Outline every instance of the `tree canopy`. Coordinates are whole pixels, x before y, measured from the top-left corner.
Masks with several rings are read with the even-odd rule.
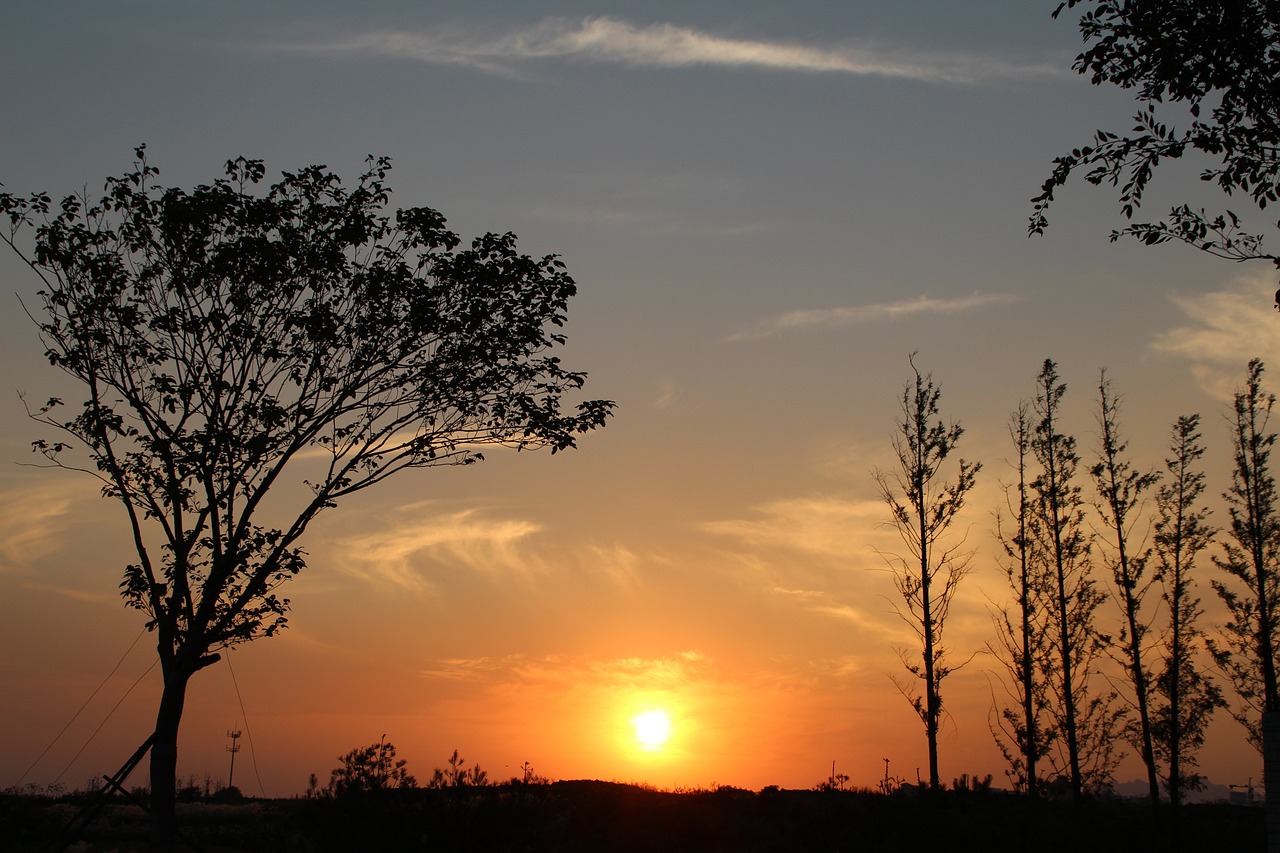
[[[262,162],[241,158],[228,162],[225,177],[189,191],[155,186],[156,170],[139,147],[133,172],[108,180],[100,201],[70,195],[54,208],[47,195],[0,197],[11,226],[7,240],[42,278],[40,329],[50,362],[84,383],[89,397],[71,418],[61,418],[58,398],[38,409],[40,419],[86,444],[107,492],[128,510],[140,560],[126,569],[121,594],[162,630],[213,648],[271,634],[283,624],[287,603],[272,592],[304,564],[295,542],[317,512],[406,468],[468,464],[481,458],[485,445],[572,447],[576,435],[604,424],[612,403],[592,400],[563,413],[560,396],[582,386],[586,374],[566,371],[548,349],[565,341],[558,331],[576,285],[554,254],[538,259],[516,253],[514,234],[485,234],[464,251],[439,212],[420,206],[387,215],[389,159],[372,157],[354,189],[320,165],[302,169],[257,192],[266,172]],[[303,473],[310,492],[283,528],[261,521],[266,497],[288,470]],[[33,253],[16,244],[19,230],[38,220]],[[40,440],[36,448],[59,461],[68,442]]]
[[[285,624],[289,603],[277,590],[305,566],[298,540],[320,511],[405,469],[473,463],[489,445],[561,450],[574,446],[577,436],[605,424],[614,404],[590,399],[568,410],[561,398],[578,393],[586,374],[567,370],[554,354],[576,285],[557,256],[520,255],[514,234],[484,234],[464,249],[439,212],[422,206],[388,212],[390,160],[374,157],[351,189],[323,165],[303,168],[267,185],[263,162],[241,157],[228,162],[224,177],[191,190],[161,187],[141,146],[131,172],[107,180],[102,197],[0,194],[4,239],[44,281],[34,311],[49,361],[84,385],[85,401],[71,413],[54,397],[31,413],[64,437],[34,442],[53,466],[74,467],[65,452],[84,444],[105,494],[124,505],[137,561],[126,566],[120,592],[156,632],[165,685],[152,750],[152,785],[159,845],[172,840],[172,789],[178,725],[188,678],[218,658],[215,650],[273,634]]]
[[[1276,201],[1280,190],[1280,29],[1280,3],[1275,0],[1065,0],[1052,13],[1056,19],[1065,10],[1086,6],[1077,23],[1087,48],[1075,58],[1075,71],[1089,75],[1095,85],[1110,84],[1133,91],[1141,107],[1127,135],[1098,129],[1092,142],[1055,159],[1052,173],[1034,200],[1029,232],[1041,234],[1048,225],[1047,212],[1057,190],[1079,171],[1090,184],[1118,187],[1122,214],[1132,220],[1160,163],[1197,151],[1211,161],[1200,176],[1229,195],[1246,195],[1261,209]],[[1280,256],[1267,251],[1262,234],[1245,232],[1235,211],[1214,212],[1184,204],[1172,208],[1163,222],[1135,223],[1111,234],[1114,240],[1125,234],[1152,245],[1177,239],[1216,256],[1240,261],[1266,258],[1280,267]],[[1186,109],[1182,129],[1166,123],[1165,115],[1175,104]]]

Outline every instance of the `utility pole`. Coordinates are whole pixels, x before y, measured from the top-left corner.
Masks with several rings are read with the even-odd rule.
[[[241,736],[241,731],[237,729],[228,730],[227,735],[231,740],[231,745],[226,748],[230,755],[230,767],[227,788],[229,789],[233,788],[234,763],[235,755],[240,749],[238,740]]]

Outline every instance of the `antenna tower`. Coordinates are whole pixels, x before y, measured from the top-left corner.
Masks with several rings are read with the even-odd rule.
[[[237,729],[227,730],[227,735],[231,740],[231,745],[225,747],[230,754],[230,767],[227,786],[230,790],[233,786],[234,767],[235,755],[241,748],[238,743],[238,739],[241,737],[241,731]]]

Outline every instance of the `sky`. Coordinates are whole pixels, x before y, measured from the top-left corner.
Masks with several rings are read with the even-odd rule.
[[[461,235],[513,231],[529,254],[559,253],[580,287],[569,309],[565,365],[588,372],[587,395],[617,401],[617,416],[566,454],[494,452],[479,466],[406,472],[320,516],[307,534],[308,567],[286,590],[294,606],[284,634],[235,649],[193,680],[182,725],[179,775],[227,780],[229,729],[244,730],[233,782],[251,795],[293,796],[315,772],[323,785],[340,754],[387,736],[421,780],[454,751],[503,780],[527,763],[547,777],[614,779],[669,787],[812,787],[836,769],[858,785],[928,773],[924,729],[893,683],[911,630],[894,616],[894,587],[883,556],[899,548],[871,474],[892,465],[891,438],[910,357],[941,386],[943,415],[966,428],[958,453],[985,466],[956,531],[974,557],[945,633],[960,668],[944,684],[941,778],[1004,773],[987,725],[998,667],[986,652],[992,603],[1006,599],[992,520],[1010,476],[1007,420],[1050,357],[1068,384],[1066,418],[1087,462],[1096,454],[1095,389],[1103,367],[1124,399],[1123,426],[1138,465],[1160,465],[1177,415],[1202,412],[1216,520],[1230,459],[1225,407],[1252,356],[1280,365],[1280,323],[1271,307],[1275,271],[1202,257],[1187,247],[1108,242],[1120,220],[1113,190],[1076,183],[1061,191],[1045,236],[1027,238],[1026,217],[1053,160],[1103,128],[1127,130],[1134,108],[1126,93],[1095,88],[1069,70],[1080,39],[1070,20],[1051,21],[1054,4],[1007,0],[875,2],[524,2],[214,3],[14,4],[0,29],[0,180],[9,192],[98,190],[143,141],[168,186],[212,181],[235,155],[265,159],[269,175],[319,162],[353,180],[369,153],[393,157],[394,203],[438,208]],[[77,389],[48,365],[29,316],[38,282],[12,255],[0,257],[0,782],[81,785],[120,766],[149,732],[160,687],[151,639],[115,593],[130,552],[123,515],[86,476],[31,467],[30,443],[43,434],[22,403]],[[1262,763],[1226,715],[1212,724],[1200,767],[1221,785],[1258,779]],[[1197,164],[1171,163],[1158,174],[1146,208],[1221,201],[1196,181]],[[659,749],[638,742],[631,720],[654,709],[669,715],[672,735]],[[1213,620],[1212,567],[1205,560],[1199,584]],[[1118,778],[1143,775],[1131,756]]]

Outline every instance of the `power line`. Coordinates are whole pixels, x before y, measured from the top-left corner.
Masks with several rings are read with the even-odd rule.
[[[30,773],[67,731],[102,688],[115,674],[141,638],[146,632],[146,628],[144,627],[125,652],[111,671],[99,684],[62,729],[36,758],[17,781],[15,787],[21,784]]]
[[[138,677],[89,737],[87,741],[53,781],[57,783],[70,768],[114,714],[119,707],[136,687],[155,667],[159,660],[158,656],[146,670]]]
[[[239,684],[236,680],[236,671],[232,666],[232,649],[227,647],[227,669],[232,675],[232,684],[236,690],[236,700],[241,708],[241,718],[244,722],[244,732],[248,737],[248,756],[253,763],[253,776],[257,781],[257,792],[266,798],[266,789],[262,784],[262,778],[257,771],[257,752],[253,745],[253,732],[248,725],[248,715],[244,711],[244,701],[239,693]]]

